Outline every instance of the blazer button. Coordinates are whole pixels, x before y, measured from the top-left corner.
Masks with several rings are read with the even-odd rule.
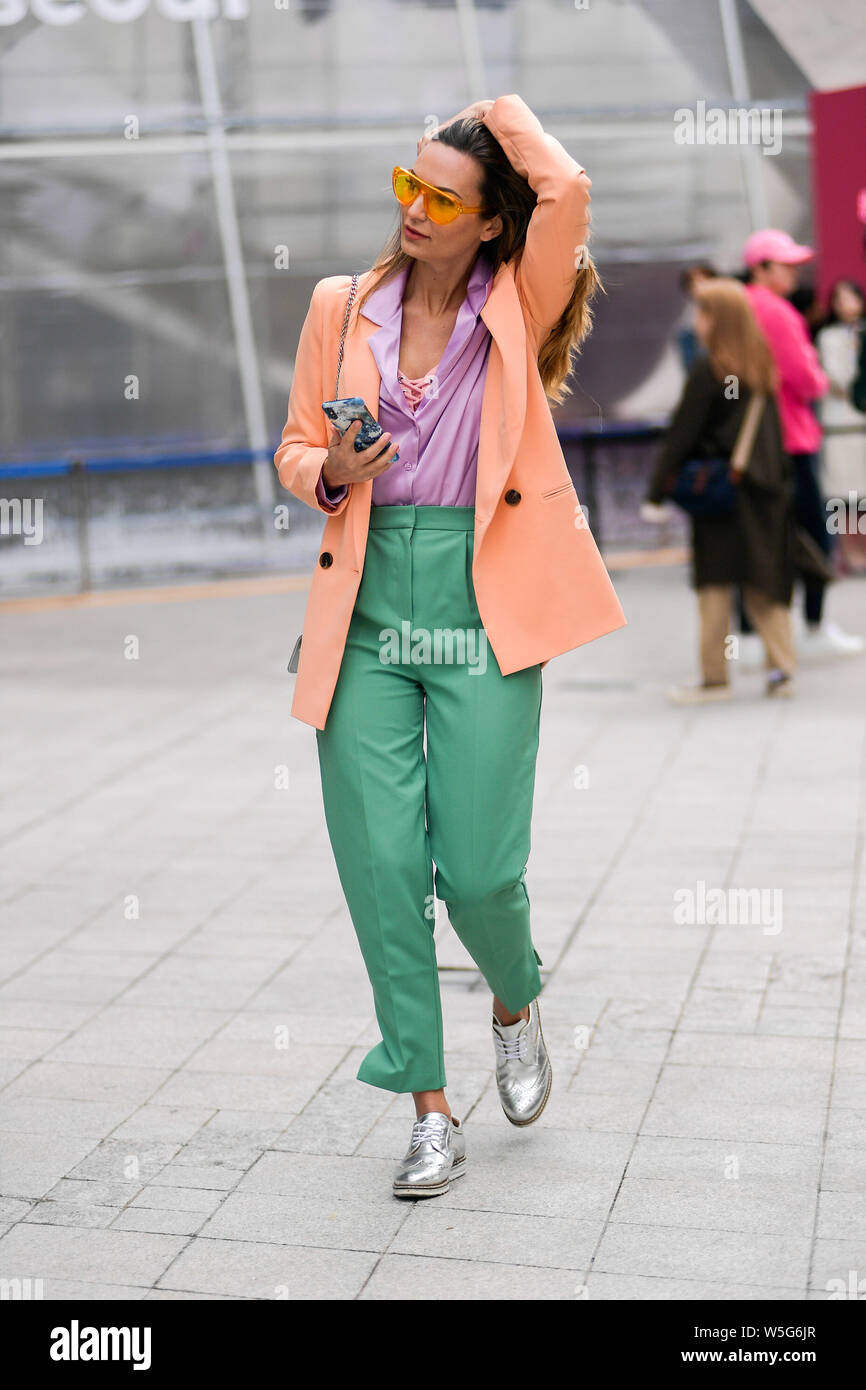
[[[514,489],[509,489],[505,494],[504,499],[507,504],[511,505],[515,505],[521,501],[521,493]]]
[[[333,562],[333,555],[329,552],[325,551],[320,554],[319,560],[320,566],[326,568],[331,566]]]

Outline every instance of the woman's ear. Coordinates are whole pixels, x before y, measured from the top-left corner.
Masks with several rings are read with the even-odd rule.
[[[497,214],[485,225],[481,235],[483,241],[491,240],[500,235],[503,230],[503,224],[501,215]]]

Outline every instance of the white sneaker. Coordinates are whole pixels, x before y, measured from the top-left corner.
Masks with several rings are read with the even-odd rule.
[[[834,655],[852,655],[860,653],[866,648],[866,642],[862,636],[845,633],[835,622],[826,619],[817,627],[806,626],[796,639],[804,657],[816,657]]]

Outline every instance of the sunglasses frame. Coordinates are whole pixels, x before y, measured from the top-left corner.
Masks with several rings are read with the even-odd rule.
[[[398,202],[402,206],[410,206],[412,202],[416,201],[418,194],[408,202],[404,202],[396,195],[396,180],[399,173],[411,179],[417,184],[424,199],[424,206],[426,217],[437,225],[448,225],[462,214],[479,213],[483,212],[483,207],[467,207],[455,196],[425,181],[411,171],[401,166],[394,166],[392,173],[392,189]],[[445,222],[441,222],[431,215],[429,203],[430,193],[435,193],[456,208],[455,216],[448,218]]]

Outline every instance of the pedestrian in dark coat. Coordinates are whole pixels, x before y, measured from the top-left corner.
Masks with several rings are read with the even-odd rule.
[[[769,693],[790,693],[795,663],[789,612],[795,574],[794,479],[789,459],[784,450],[775,393],[778,374],[742,284],[722,276],[698,287],[695,328],[706,352],[695,361],[670,425],[648,487],[646,502],[657,506],[664,501],[667,485],[689,459],[730,458],[753,391],[760,391],[766,399],[746,471],[738,485],[736,509],[726,516],[692,518],[691,584],[697,589],[701,614],[701,654],[704,680],[698,687],[681,687],[672,693],[676,700],[724,699],[730,695],[724,638],[729,637],[731,586],[741,583],[749,615],[764,641]]]

